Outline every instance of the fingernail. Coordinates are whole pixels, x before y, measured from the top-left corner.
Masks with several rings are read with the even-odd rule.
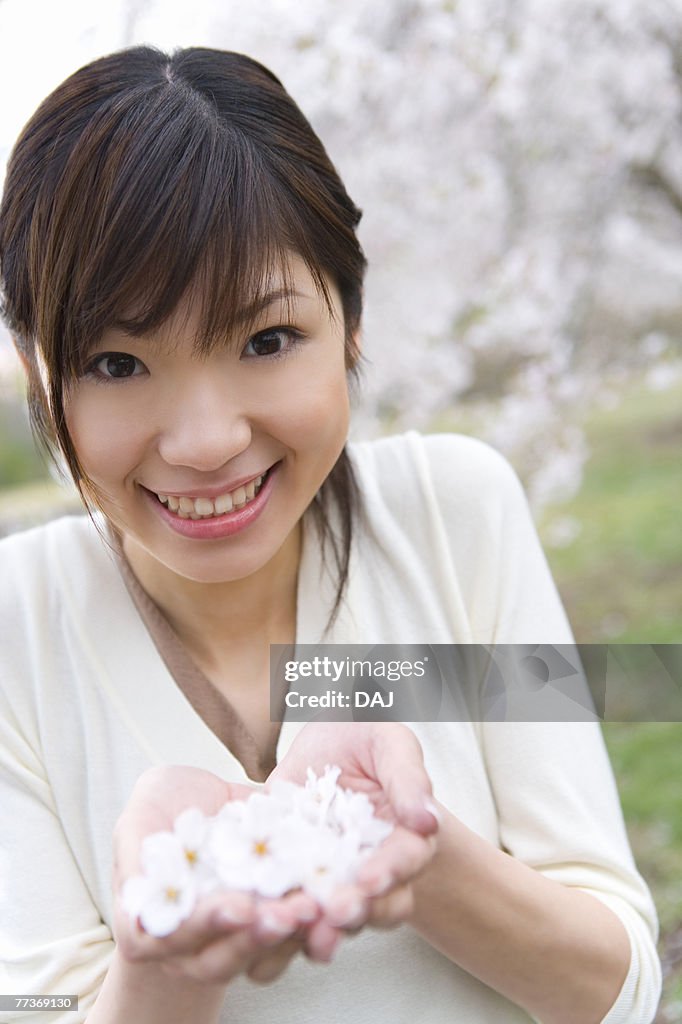
[[[240,911],[233,909],[222,908],[215,914],[215,920],[218,925],[235,926],[247,925],[253,921],[253,912],[250,908]]]
[[[331,915],[334,923],[338,926],[343,927],[355,922],[360,916],[364,909],[362,901],[355,899],[351,903],[349,908],[344,912],[339,914],[335,913]]]
[[[367,886],[370,895],[375,896],[382,894],[389,888],[392,882],[391,876],[387,873],[383,873]]]
[[[304,923],[311,923],[317,919],[319,915],[319,910],[311,908],[311,909],[302,911],[298,916],[299,920]]]
[[[264,930],[273,934],[280,935],[284,935],[289,934],[295,930],[297,924],[293,923],[283,922],[269,914],[264,914],[260,920],[260,927]]]
[[[439,824],[442,822],[442,813],[433,800],[429,799],[424,801],[424,806],[427,811],[434,817]]]
[[[333,961],[336,955],[338,947],[338,942],[335,942],[332,948],[326,952],[322,955],[315,956],[316,962],[329,964]]]

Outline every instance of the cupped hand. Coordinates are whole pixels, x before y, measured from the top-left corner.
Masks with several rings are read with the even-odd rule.
[[[170,935],[158,938],[147,933],[123,908],[120,896],[122,886],[127,879],[140,873],[140,852],[142,841],[149,833],[172,830],[175,818],[188,807],[197,807],[207,816],[215,815],[228,801],[248,799],[254,788],[226,782],[210,772],[190,767],[169,765],[152,768],[141,775],[125,808],[115,827],[113,881],[115,897],[114,931],[119,953],[127,962],[158,967],[177,977],[217,984],[226,983],[243,972],[258,981],[270,981],[283,972],[292,958],[304,947],[304,926],[317,917],[317,906],[312,898],[301,892],[288,894],[281,898],[259,901],[248,893],[233,891],[216,891],[201,897],[191,915]]]
[[[414,905],[412,884],[427,866],[435,852],[439,813],[433,800],[431,783],[424,766],[421,747],[414,733],[407,727],[396,723],[326,723],[310,722],[301,730],[288,752],[268,778],[268,785],[278,779],[304,784],[308,766],[320,775],[328,764],[336,765],[342,770],[337,783],[342,787],[365,793],[372,802],[376,815],[392,823],[395,829],[363,864],[354,883],[338,890],[308,931],[305,950],[312,959],[329,960],[344,931],[355,931],[367,924],[382,928],[395,927],[409,919]]]

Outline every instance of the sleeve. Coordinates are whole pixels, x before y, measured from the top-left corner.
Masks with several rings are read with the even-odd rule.
[[[34,634],[19,612],[21,601],[21,582],[3,609],[3,638],[0,647],[0,991],[6,1000],[0,1019],[5,1024],[41,1024],[49,1018],[44,1011],[13,1010],[6,1005],[10,995],[78,995],[79,1011],[50,1011],[49,1020],[55,1024],[79,1024],[84,1021],[98,993],[113,950],[113,938],[95,906],[63,830],[54,793],[41,756],[41,716],[49,715],[49,708],[38,708],[31,680],[37,645],[47,650],[47,641]],[[11,582],[3,573],[3,582]]]
[[[617,1000],[601,1024],[649,1024],[654,1018],[661,991],[661,965],[657,952],[658,920],[649,889],[636,869],[625,828],[618,792],[598,721],[489,721],[480,723],[479,738],[498,815],[501,845],[513,856],[560,883],[581,888],[606,904],[621,919],[631,942],[630,968]],[[521,484],[508,461],[484,443],[438,435],[426,445],[433,475],[445,503],[442,508],[455,566],[463,566],[474,616],[472,632],[477,640],[505,644],[572,644],[572,633],[543,552]],[[472,548],[461,529],[462,509],[480,539]],[[458,465],[458,473],[443,475],[443,465]]]
[[[630,938],[631,956],[629,971],[617,999],[602,1024],[649,1024],[654,1018],[661,992],[661,968],[656,946],[658,935],[657,915],[648,887],[637,871],[630,849],[615,783],[599,724],[587,722],[488,722],[481,725],[482,746],[490,783],[498,814],[500,843],[507,852],[557,882],[584,890],[607,905],[621,920]]]
[[[499,452],[480,440],[460,435],[432,435],[422,439],[456,574],[469,614],[473,642],[489,644],[573,644],[572,632],[537,535],[523,488],[512,466]]]

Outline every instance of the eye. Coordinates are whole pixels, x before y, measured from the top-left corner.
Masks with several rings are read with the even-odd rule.
[[[279,327],[261,331],[251,337],[242,354],[248,358],[259,357],[276,357],[285,355],[301,341],[301,335],[291,328]]]
[[[88,371],[98,377],[106,379],[122,379],[140,375],[147,371],[143,363],[134,356],[124,353],[114,352],[101,354],[91,363]]]

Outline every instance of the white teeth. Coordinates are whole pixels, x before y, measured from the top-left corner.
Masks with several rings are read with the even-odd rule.
[[[253,499],[260,489],[265,473],[232,492],[221,495],[214,500],[202,497],[192,498],[186,496],[178,497],[171,495],[157,494],[158,500],[181,518],[194,520],[222,515],[233,510],[238,510],[244,507],[247,502]]]
[[[194,501],[195,512],[202,516],[209,515],[213,515],[214,511],[214,504],[211,499],[199,498]]]
[[[225,494],[215,499],[214,504],[216,514],[224,514],[224,513],[232,510],[233,504],[232,498],[230,494]]]

